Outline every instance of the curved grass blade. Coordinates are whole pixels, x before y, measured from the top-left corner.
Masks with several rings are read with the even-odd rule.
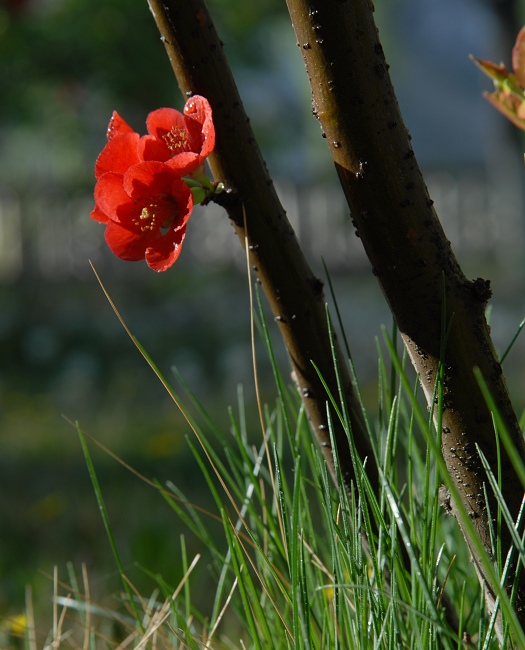
[[[77,422],[76,426],[86,463],[93,487],[106,532],[120,576],[137,624],[141,631],[144,632],[144,630],[140,614],[137,607],[134,596],[129,583],[126,577],[115,540],[111,527],[108,514],[98,479],[84,435],[80,427]]]

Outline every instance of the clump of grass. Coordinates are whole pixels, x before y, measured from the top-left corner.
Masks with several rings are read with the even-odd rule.
[[[196,434],[187,442],[213,502],[213,510],[198,508],[175,482],[148,482],[169,505],[186,532],[181,538],[182,580],[176,585],[168,585],[161,575],[151,574],[152,593],[144,597],[135,590],[122,566],[85,434],[77,428],[123,588],[117,604],[110,608],[91,602],[87,572],[83,571],[81,585],[70,566],[68,584],[60,584],[54,575],[53,627],[44,643],[38,643],[29,600],[24,646],[29,649],[70,647],[88,650],[102,648],[227,648],[282,649],[295,648],[388,649],[393,648],[430,649],[499,648],[491,622],[486,620],[483,597],[456,521],[443,510],[439,495],[440,477],[435,455],[438,438],[431,416],[421,406],[416,381],[406,370],[404,358],[398,355],[395,339],[385,332],[378,345],[378,398],[373,417],[365,410],[367,425],[374,438],[375,458],[355,459],[357,482],[350,490],[345,487],[336,463],[338,482],[335,486],[324,460],[312,438],[300,397],[276,364],[270,334],[261,309],[260,329],[275,376],[275,403],[260,406],[260,427],[248,420],[241,389],[236,410],[230,409],[230,428],[226,432],[217,427],[181,377],[177,376],[182,395],[177,394],[143,349],[144,355]],[[208,570],[209,606],[199,607],[197,572]],[[382,481],[377,497],[367,482],[366,466],[377,461]],[[326,395],[330,416],[346,423],[344,406],[334,396]],[[200,555],[188,556],[186,540],[190,537],[198,539],[207,552],[206,569]],[[524,546],[517,535],[516,543],[521,559]],[[350,445],[353,433],[346,427]]]

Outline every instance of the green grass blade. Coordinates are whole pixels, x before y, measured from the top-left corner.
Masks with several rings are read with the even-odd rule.
[[[268,629],[264,630],[265,626],[265,615],[257,616],[259,608],[256,606],[257,600],[257,596],[254,603],[253,594],[254,590],[248,568],[243,560],[243,554],[235,533],[225,511],[222,511],[224,528],[232,562],[233,569],[238,581],[238,589],[244,609],[245,619],[251,634],[251,638],[255,648],[258,650],[263,650],[261,635],[261,628],[265,631],[265,635],[268,642],[272,638]],[[271,645],[265,647],[274,647],[273,642]]]
[[[506,616],[511,626],[511,630],[515,637],[516,644],[525,648],[525,633],[520,625],[515,612],[504,589],[501,588],[491,560],[488,556],[463,504],[452,479],[449,474],[440,449],[433,434],[429,429],[426,423],[426,418],[416,400],[412,398],[412,390],[408,379],[401,366],[393,355],[393,360],[396,364],[399,376],[405,387],[406,394],[412,405],[416,418],[427,444],[431,447],[438,470],[442,479],[455,502],[458,515],[461,519],[462,525],[483,565],[483,569],[490,578],[491,584],[500,598]],[[506,439],[504,429],[500,429],[500,434],[505,444]],[[490,394],[485,394],[485,400],[491,399]],[[497,418],[497,408],[493,412]],[[389,345],[388,337],[384,339]]]
[[[136,623],[141,631],[144,631],[141,616],[136,605],[135,598],[125,574],[118,550],[111,527],[108,514],[93,462],[83,433],[77,422],[76,426],[84,456],[95,494],[100,512],[116,565],[122,581],[124,590],[126,593],[135,618]]]
[[[520,323],[517,330],[511,340],[509,344],[504,352],[501,356],[499,361],[501,365],[502,364],[512,348],[520,334],[522,330],[525,325],[525,317]]]

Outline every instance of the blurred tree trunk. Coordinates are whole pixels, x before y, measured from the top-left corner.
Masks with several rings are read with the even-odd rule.
[[[488,5],[493,8],[501,24],[505,39],[509,47],[506,51],[510,51],[510,50],[514,43],[517,33],[521,27],[519,15],[520,6],[516,0],[487,0]]]
[[[401,117],[372,13],[371,0],[286,0],[311,83],[314,114],[319,121],[331,153],[352,214],[353,221],[397,324],[426,396],[429,408],[433,408],[434,388],[443,358],[444,409],[442,416],[442,449],[447,468],[487,554],[492,558],[491,534],[484,489],[487,480],[477,449],[477,445],[487,458],[494,474],[498,476],[497,444],[491,412],[486,404],[473,371],[477,366],[485,379],[518,453],[525,460],[525,448],[518,422],[509,398],[501,367],[495,354],[485,316],[486,304],[491,295],[489,282],[479,278],[471,282],[465,278],[439,222],[410,143],[410,137]],[[513,519],[518,518],[524,491],[508,455],[502,450],[501,465],[504,469],[503,494]],[[485,570],[462,518],[458,518],[486,591],[489,612],[494,605],[495,585]],[[525,574],[521,572],[515,608],[522,625],[525,621]],[[502,541],[503,559],[511,547],[510,531],[503,526]],[[497,510],[495,499],[490,495],[490,508],[493,517]]]

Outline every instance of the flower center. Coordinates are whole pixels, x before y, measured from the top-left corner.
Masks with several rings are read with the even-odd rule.
[[[165,133],[162,137],[166,145],[174,155],[183,152],[192,150],[191,148],[187,132],[185,129],[173,126],[167,133]]]
[[[170,228],[177,215],[177,207],[175,202],[168,197],[153,197],[147,200],[144,206],[145,201],[141,202],[142,206],[137,204],[137,216],[132,223],[144,233],[150,231],[158,231],[165,234]]]

